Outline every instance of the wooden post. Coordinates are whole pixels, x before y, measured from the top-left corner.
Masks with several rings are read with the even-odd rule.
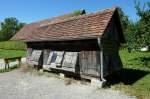
[[[46,49],[44,50],[43,51],[43,67],[44,69],[48,69],[47,65],[46,67],[48,59],[50,52],[50,50]]]
[[[9,69],[9,60],[8,59],[4,59],[5,63],[5,68],[6,70],[8,66]]]
[[[21,57],[18,57],[19,67],[21,64]]]
[[[32,54],[33,49],[31,48],[27,48],[27,63],[28,63]]]
[[[47,63],[48,58],[50,53],[50,50],[45,49],[43,52],[43,64],[46,65]]]
[[[6,69],[7,64],[5,62],[5,71]]]

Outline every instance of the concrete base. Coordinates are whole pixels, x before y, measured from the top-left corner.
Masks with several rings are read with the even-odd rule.
[[[98,80],[100,79],[93,79],[95,78],[91,79],[91,86],[98,87],[98,88],[102,88],[104,86],[105,82]]]
[[[47,65],[43,65],[43,69],[45,70],[49,70],[49,67]]]
[[[65,79],[65,74],[61,73],[59,75],[61,76],[59,77],[63,79],[64,77]]]
[[[43,69],[40,69],[39,72],[42,73],[43,73]]]

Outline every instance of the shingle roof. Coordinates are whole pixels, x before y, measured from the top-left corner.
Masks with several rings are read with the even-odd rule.
[[[104,32],[113,15],[113,14],[116,9],[117,8],[112,8],[110,9],[106,9],[106,10],[95,13],[89,14],[85,14],[71,17],[67,18],[59,17],[50,19],[46,19],[46,20],[34,23],[29,24],[23,27],[11,40],[22,40],[27,42],[38,41],[59,41],[68,40],[85,39],[96,38],[102,35]]]

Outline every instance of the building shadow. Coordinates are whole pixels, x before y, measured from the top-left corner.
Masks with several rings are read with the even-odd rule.
[[[122,69],[119,73],[115,73],[107,77],[106,76],[106,80],[109,82],[106,84],[111,85],[113,85],[118,83],[122,83],[126,85],[131,85],[137,81],[145,76],[150,73],[150,72],[148,72],[140,70],[132,69]]]

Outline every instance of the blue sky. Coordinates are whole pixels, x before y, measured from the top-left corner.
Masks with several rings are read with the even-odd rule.
[[[19,21],[27,23],[29,23],[47,18],[60,15],[71,12],[75,10],[84,9],[89,13],[99,11],[103,9],[110,8],[116,6],[118,6],[122,8],[126,15],[128,15],[130,19],[136,20],[139,18],[136,16],[136,12],[134,6],[134,0],[0,0],[0,21],[3,21],[4,18],[9,17],[15,17],[20,20]],[[150,1],[148,0],[140,0],[142,4],[145,2]]]

